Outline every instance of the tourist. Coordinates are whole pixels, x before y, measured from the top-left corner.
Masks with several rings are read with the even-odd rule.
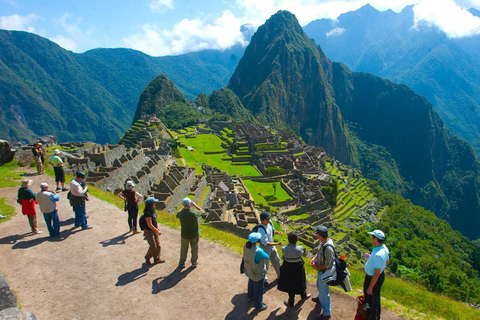
[[[298,237],[296,233],[293,232],[288,234],[288,245],[282,248],[283,258],[283,263],[280,269],[280,275],[277,289],[288,293],[289,299],[284,301],[284,304],[288,307],[294,307],[295,294],[300,294],[302,300],[309,298],[312,295],[306,293],[306,278],[304,266],[304,262],[302,258],[304,251],[302,245],[297,245]]]
[[[270,220],[271,218],[270,214],[266,211],[263,211],[260,215],[260,219],[261,223],[259,226],[258,231],[261,235],[260,243],[260,247],[267,253],[274,269],[277,275],[277,278],[280,277],[280,271],[281,261],[277,251],[276,246],[280,246],[283,245],[283,242],[274,242],[273,237],[276,234],[283,235],[283,233],[274,229],[273,224]],[[266,274],[264,286],[269,288],[268,277]],[[270,264],[266,263],[267,271]]]
[[[198,219],[202,214],[206,212],[189,198],[184,198],[182,202],[183,208],[176,215],[177,218],[180,219],[181,227],[181,241],[180,258],[178,268],[184,268],[189,246],[191,246],[191,268],[197,268],[199,238]],[[197,209],[193,209],[193,207]]]
[[[248,237],[248,241],[245,245],[243,250],[244,268],[244,272],[248,279],[248,287],[247,294],[249,302],[254,302],[254,306],[258,311],[262,311],[266,309],[267,305],[263,303],[263,297],[264,291],[263,284],[267,271],[267,267],[269,256],[264,250],[256,245],[256,244],[260,242],[261,235],[257,232],[252,232]]]
[[[51,157],[50,157],[48,161],[53,167],[55,176],[56,186],[56,191],[68,191],[68,188],[65,188],[65,176],[63,167],[64,163],[60,155],[61,154],[60,150],[56,149],[55,148],[54,153]],[[60,188],[60,182],[62,186],[61,190]]]
[[[385,279],[384,270],[389,263],[389,249],[383,244],[385,240],[385,234],[380,230],[375,230],[367,233],[371,235],[371,241],[374,247],[374,248],[370,254],[365,254],[365,258],[367,258],[364,269],[365,273],[364,286],[363,284],[365,301],[366,305],[368,304],[367,313],[367,320],[379,320],[381,312],[381,302],[380,295],[381,287]]]
[[[36,167],[37,171],[38,176],[39,175],[43,174],[44,168],[43,169],[42,159],[43,155],[42,153],[42,149],[39,142],[35,142],[33,146],[32,152]]]
[[[144,219],[145,217],[146,226],[144,230],[144,235],[149,245],[149,248],[145,256],[145,264],[150,265],[151,263],[150,259],[153,258],[155,264],[159,263],[163,263],[166,261],[161,259],[160,260],[161,248],[159,237],[161,235],[161,231],[158,228],[157,220],[157,216],[155,210],[155,205],[159,200],[153,197],[149,197],[145,200]]]
[[[318,291],[318,297],[311,299],[314,301],[321,304],[322,308],[322,314],[316,320],[326,320],[331,318],[331,306],[329,286],[323,281],[330,277],[335,270],[334,265],[334,260],[335,254],[333,240],[328,237],[328,229],[324,226],[315,227],[315,231],[317,238],[320,242],[316,256],[311,259],[310,265],[317,270],[317,279],[316,284]]]
[[[75,213],[75,221],[74,226],[75,228],[80,226],[83,230],[87,229],[91,229],[93,227],[88,225],[86,215],[86,206],[85,202],[88,198],[87,194],[88,190],[85,179],[85,174],[80,171],[76,171],[76,178],[71,180],[70,185],[70,203]]]
[[[118,196],[125,201],[125,208],[128,213],[128,217],[127,221],[131,232],[134,234],[141,233],[137,229],[137,219],[139,207],[138,209],[138,202],[144,197],[134,190],[135,186],[134,181],[128,180],[125,185],[125,189],[119,193],[118,192]]]
[[[49,188],[48,184],[44,182],[40,184],[41,191],[36,194],[36,198],[40,207],[40,209],[43,214],[49,233],[50,237],[55,237],[59,236],[60,232],[60,223],[58,215],[57,206],[56,202],[60,201],[60,197],[53,190],[51,191],[47,188]]]
[[[17,198],[19,199],[22,206],[22,213],[27,216],[32,233],[40,234],[44,232],[38,230],[37,225],[37,218],[36,214],[35,205],[37,202],[35,195],[31,189],[28,188],[33,184],[33,180],[29,179],[23,179],[20,187],[17,193]]]

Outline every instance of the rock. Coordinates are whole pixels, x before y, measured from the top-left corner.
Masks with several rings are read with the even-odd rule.
[[[35,315],[29,312],[25,313],[16,308],[10,308],[0,311],[0,319],[5,320],[35,320],[37,319]]]
[[[34,160],[33,158],[32,147],[22,147],[24,148],[20,148],[15,152],[14,159],[18,160],[20,166],[27,166],[31,164]]]
[[[4,276],[4,275],[0,273],[0,311],[9,308],[16,308],[17,306],[17,301],[16,297],[10,288],[8,282]],[[0,319],[4,319],[1,316]]]
[[[0,165],[2,165],[11,161],[12,161],[14,154],[11,149],[10,146],[9,142],[4,140],[0,140]]]
[[[42,143],[44,146],[55,145],[57,144],[57,137],[52,135],[48,135],[37,138],[39,139],[37,140]]]

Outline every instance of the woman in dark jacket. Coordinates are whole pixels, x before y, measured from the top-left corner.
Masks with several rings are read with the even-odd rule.
[[[158,229],[158,225],[156,220],[157,216],[155,210],[155,205],[158,200],[153,197],[148,197],[145,201],[144,217],[146,224],[144,231],[144,235],[149,245],[149,248],[145,256],[145,264],[149,265],[151,264],[150,260],[153,256],[154,260],[154,263],[163,263],[166,261],[161,259],[160,260],[161,248],[159,237],[161,235],[161,231]]]
[[[281,291],[288,293],[289,299],[284,301],[284,304],[288,307],[294,307],[294,302],[295,294],[300,294],[302,299],[307,299],[312,295],[306,293],[306,278],[304,266],[304,262],[302,258],[303,252],[303,247],[299,245],[297,247],[298,236],[294,233],[288,233],[288,245],[282,248],[283,258],[283,263],[280,269],[280,276],[277,288]]]
[[[137,219],[139,207],[138,209],[138,202],[144,197],[135,190],[134,191],[135,185],[132,180],[128,180],[125,185],[125,190],[122,191],[117,195],[125,201],[125,208],[128,212],[128,224],[131,232],[134,234],[141,233],[137,229]]]

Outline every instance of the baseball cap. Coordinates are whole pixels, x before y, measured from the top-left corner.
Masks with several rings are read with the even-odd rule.
[[[260,215],[260,219],[263,220],[270,219],[271,217],[271,215],[266,211],[262,211]]]
[[[85,173],[81,172],[82,171],[77,171],[76,173],[76,177],[79,178],[85,178]]]
[[[259,241],[261,237],[261,234],[257,232],[254,232],[250,233],[248,237],[248,241],[252,243],[255,243]]]
[[[380,240],[385,240],[385,233],[384,235],[383,231],[379,230],[375,230],[372,232],[368,232],[368,234],[372,235],[376,238]]]
[[[187,197],[188,198],[184,198],[182,201],[182,203],[185,207],[190,206],[190,205],[192,201],[191,199]]]
[[[40,184],[40,188],[43,190],[47,189],[49,185],[46,183],[44,182]]]
[[[126,190],[132,190],[135,186],[136,185],[132,182],[134,181],[128,180],[126,183],[126,187],[125,185]]]
[[[155,197],[149,197],[145,200],[145,204],[147,204],[159,202],[159,200],[154,198]]]
[[[326,237],[328,237],[328,228],[324,226],[319,226],[314,229],[315,233],[325,238]]]
[[[59,149],[55,149],[54,152],[55,155],[57,155],[61,153]]]

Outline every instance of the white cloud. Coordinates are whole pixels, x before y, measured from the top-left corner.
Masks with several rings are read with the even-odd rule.
[[[32,13],[25,16],[20,15],[16,14],[8,16],[0,16],[0,29],[26,31],[34,33],[37,32],[33,26],[34,22],[41,17],[37,15]]]
[[[63,48],[71,51],[75,51],[77,48],[75,41],[70,38],[62,36],[63,35],[59,35],[56,37],[50,38],[50,40],[56,43]]]
[[[238,43],[246,46],[246,41],[241,30],[244,21],[234,16],[231,11],[228,10],[223,12],[221,17],[209,16],[202,20],[198,19],[193,20],[185,19],[174,25],[171,30],[162,30],[154,25],[141,25],[142,33],[122,39],[128,46],[154,56],[173,55],[208,49],[226,49]]]
[[[480,34],[480,18],[474,16],[464,8],[463,8],[458,4],[451,0],[425,0],[414,7],[415,19],[415,27],[418,27],[420,21],[424,21],[430,24],[437,26],[450,37],[462,37]]]
[[[163,12],[170,9],[171,11],[174,7],[173,2],[173,0],[151,0],[149,6],[153,13],[154,12]]]
[[[334,36],[339,36],[343,34],[346,30],[343,28],[339,28],[337,27],[331,30],[327,33],[326,34],[327,37]]]

